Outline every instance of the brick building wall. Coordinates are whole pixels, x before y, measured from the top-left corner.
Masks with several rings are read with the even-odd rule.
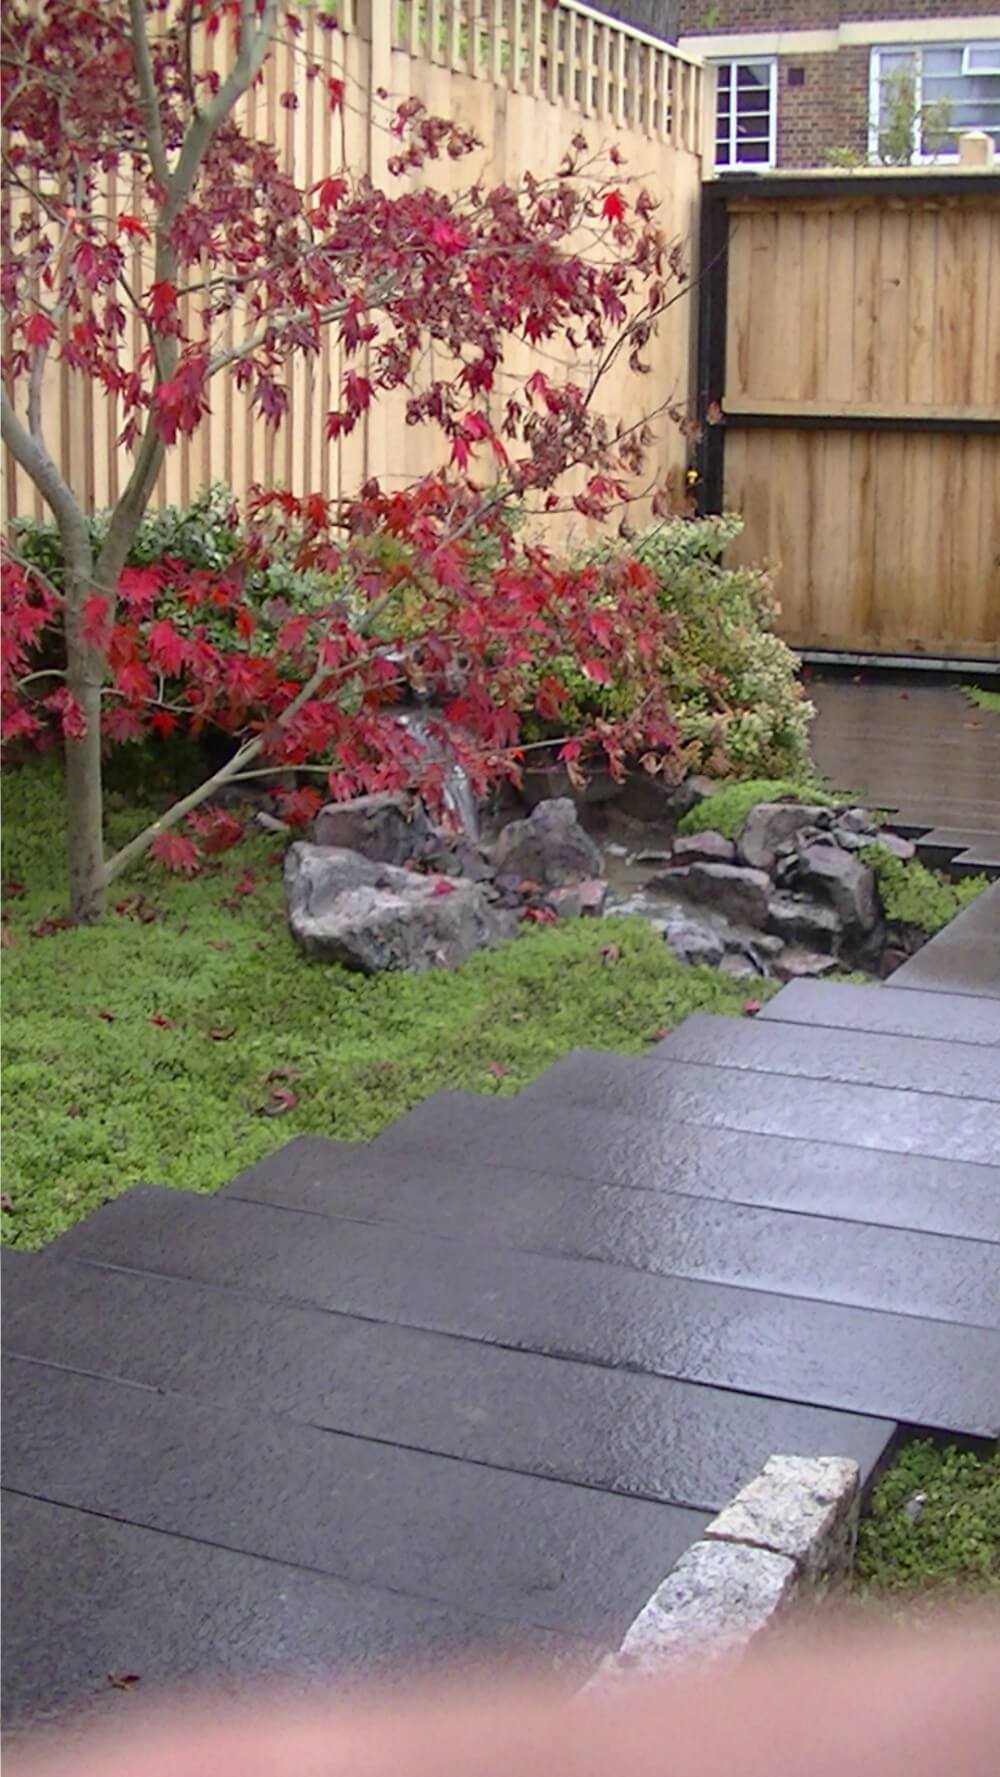
[[[978,17],[995,19],[998,13],[997,0],[677,0],[676,9],[679,34],[700,36],[718,33],[815,29],[847,23],[888,22],[907,19],[940,21],[952,17]]]
[[[922,20],[939,26],[949,18],[990,20],[994,26],[1000,18],[1000,0],[713,0],[675,0],[680,42],[693,38],[699,53],[712,57],[711,39],[740,38],[739,56],[754,55],[753,34],[762,33],[761,55],[777,57],[777,112],[776,159],[778,167],[803,168],[823,165],[832,150],[846,149],[863,156],[867,153],[870,80],[870,45],[853,43],[837,46],[833,39],[838,27],[847,24],[874,25],[913,20],[915,41]],[[830,46],[818,52],[806,39],[798,50],[792,35],[776,49],[774,33],[822,32],[832,40]],[[734,53],[728,43],[720,47],[720,56]]]

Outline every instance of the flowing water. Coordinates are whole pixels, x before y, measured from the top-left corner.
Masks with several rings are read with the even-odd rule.
[[[479,838],[479,822],[477,800],[464,767],[450,753],[447,741],[442,738],[440,730],[443,724],[430,713],[406,711],[398,719],[419,746],[425,756],[444,766],[442,799],[444,808],[456,830],[475,844]]]

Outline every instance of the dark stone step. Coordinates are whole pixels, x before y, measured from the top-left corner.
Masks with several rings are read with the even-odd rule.
[[[711,1511],[719,1509],[774,1453],[847,1455],[856,1459],[866,1479],[881,1458],[893,1430],[892,1423],[527,1353],[425,1331],[275,1304],[194,1283],[30,1256],[27,1265],[4,1271],[7,1352],[258,1412],[282,1412],[313,1425],[472,1461]]]
[[[10,1357],[4,1363],[4,1484],[15,1491],[366,1585],[430,1599],[479,1615],[614,1642],[703,1524],[704,1514],[333,1433],[278,1417],[200,1402]]]
[[[763,1007],[757,1021],[806,1025],[967,1044],[1000,1046],[1000,1007],[989,999],[960,994],[937,993],[932,996],[895,990],[891,984],[867,986],[845,982],[823,982],[800,979],[789,983]],[[992,1059],[986,1064],[996,1069],[998,1064]]]
[[[742,1391],[985,1435],[1000,1418],[1000,1333],[921,1319],[543,1255],[494,1250],[391,1228],[342,1222],[223,1199],[197,1197],[162,1188],[138,1187],[59,1238],[49,1251],[138,1270],[192,1278],[270,1297],[554,1355],[611,1364]],[[824,1286],[820,1254],[815,1288]]]
[[[982,1100],[962,1101],[949,1096],[726,1069],[678,1061],[657,1063],[654,1059],[578,1049],[557,1062],[523,1092],[525,1100],[552,1105],[575,1102],[626,1113],[649,1122],[673,1119],[761,1133],[791,1136],[900,1153],[922,1154],[947,1160],[993,1161],[1000,1152],[1000,1107]]]
[[[557,1669],[584,1654],[582,1646],[552,1631],[510,1624],[397,1591],[352,1585],[322,1574],[104,1518],[14,1492],[3,1497],[4,1589],[3,1638],[3,1710],[7,1731],[82,1707],[100,1714],[147,1703],[158,1686],[197,1677],[211,1680],[215,1696],[245,1685],[259,1692],[260,1673],[297,1682],[392,1677],[402,1667],[457,1658],[473,1649],[491,1659],[525,1657]],[[114,1690],[108,1675],[132,1673],[141,1681],[132,1691]]]
[[[984,891],[891,977],[893,988],[934,992],[958,993],[1000,999],[1000,882]]]
[[[822,1027],[806,1028],[696,1013],[660,1042],[648,1057],[655,1066],[676,1061],[813,1080],[831,1080],[853,1085],[882,1087],[922,1094],[935,1093],[963,1099],[987,1100],[1000,1105],[1000,1057],[980,1047],[926,1038],[920,1041],[881,1033],[843,1032]]]
[[[511,1184],[511,1169],[619,1185],[638,1191],[671,1191],[886,1226],[1000,1242],[1000,1167],[957,1162],[660,1120],[655,1122],[575,1104],[546,1105],[526,1097],[500,1098],[449,1090],[435,1095],[385,1129],[352,1167],[336,1169],[337,1185],[361,1207],[390,1159],[396,1177],[430,1176],[446,1190],[459,1178],[471,1201],[491,1200],[497,1189],[531,1191],[531,1183]],[[321,1141],[301,1137],[222,1189],[222,1193],[324,1212],[335,1168]]]
[[[478,1271],[488,1289],[494,1257],[508,1265],[511,1251],[606,1263],[667,1277],[701,1280],[977,1326],[1000,1327],[1000,1262],[994,1245],[670,1193],[638,1195],[530,1175],[527,1189],[506,1196],[498,1187],[487,1204],[473,1203],[470,1187],[438,1191],[435,1209],[426,1206],[424,1178],[400,1185],[387,1167],[387,1177],[371,1191],[362,1219],[339,1219],[334,1181],[326,1214],[306,1216],[229,1199],[214,1205],[219,1239],[231,1230],[236,1287],[252,1286],[251,1264],[267,1241],[281,1246],[280,1261],[316,1240],[311,1272],[339,1293],[329,1305],[348,1312],[369,1313],[368,1272],[390,1291],[398,1279],[400,1305],[419,1278],[433,1294],[440,1272],[454,1266]],[[186,1252],[195,1223],[171,1207],[164,1218],[170,1230],[164,1240],[154,1211],[153,1261],[141,1268],[172,1273],[175,1238]],[[148,1234],[148,1221],[140,1209],[141,1240]],[[102,1243],[85,1256],[106,1258]]]
[[[967,1238],[954,1238],[681,1193],[649,1192],[500,1168],[484,1183],[466,1164],[442,1169],[430,1159],[401,1168],[384,1153],[379,1177],[369,1160],[359,1181],[343,1172],[328,1176],[320,1214],[398,1226],[445,1238],[626,1265],[663,1275],[699,1278],[976,1325],[1000,1325],[1000,1257],[994,1245]]]

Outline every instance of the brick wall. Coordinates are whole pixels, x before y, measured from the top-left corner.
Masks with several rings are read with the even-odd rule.
[[[998,0],[713,0],[678,0],[677,12],[680,35],[704,35],[724,32],[829,28],[845,22],[871,22],[879,20],[921,19],[938,20],[958,16],[996,17]],[[711,17],[711,25],[706,25],[706,17]]]
[[[829,150],[844,147],[864,155],[867,151],[870,49],[861,46],[808,55],[787,54],[778,59],[777,163],[779,167],[814,167],[824,164]],[[832,28],[842,23],[905,19],[938,21],[953,16],[996,17],[998,0],[714,0],[678,0],[679,35],[708,36],[722,33]]]
[[[777,162],[780,167],[813,167],[824,164],[830,149],[845,147],[864,155],[867,149],[868,129],[869,58],[867,48],[852,48],[835,54],[779,57]],[[803,84],[791,84],[789,77],[792,70],[802,70]]]

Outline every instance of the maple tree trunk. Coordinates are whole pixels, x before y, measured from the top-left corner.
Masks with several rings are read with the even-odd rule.
[[[86,729],[80,738],[65,740],[67,835],[70,916],[76,923],[93,923],[104,914],[106,898],[103,832],[103,793],[101,739],[101,695],[103,667],[99,654],[85,643],[81,631],[82,602],[90,589],[90,574],[69,569],[65,590],[66,686],[78,705]]]

